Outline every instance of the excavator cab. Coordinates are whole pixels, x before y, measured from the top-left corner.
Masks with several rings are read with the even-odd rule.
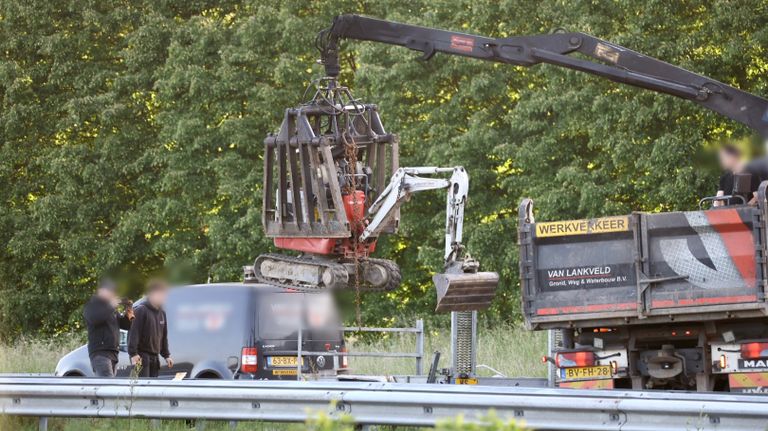
[[[345,204],[358,206],[356,214],[363,214],[368,202],[375,200],[393,171],[398,168],[397,137],[385,131],[375,105],[362,103],[356,100],[347,88],[338,86],[333,79],[320,82],[312,99],[296,107],[287,109],[278,133],[269,135],[265,140],[263,205],[262,220],[266,236],[273,238],[349,238],[360,218],[348,213]],[[290,242],[283,241],[283,247],[276,241],[276,247],[291,248]]]
[[[314,95],[299,106],[287,109],[278,133],[269,135],[265,140],[262,222],[266,236],[272,238],[277,248],[297,252],[303,255],[264,254],[257,257],[253,265],[244,268],[246,281],[264,283],[300,290],[330,289],[352,287],[365,290],[391,290],[400,285],[400,270],[394,262],[369,257],[375,249],[376,237],[362,242],[358,239],[366,224],[366,210],[385,187],[389,174],[398,168],[397,137],[385,131],[375,105],[362,103],[353,97],[350,91],[331,77],[316,82]],[[398,212],[382,230],[386,232],[395,232],[399,219]]]
[[[487,309],[498,281],[497,274],[477,272],[478,263],[462,260],[461,231],[468,184],[467,174],[462,167],[442,168],[434,167],[398,168],[398,137],[385,131],[376,105],[359,102],[346,87],[339,86],[335,78],[329,77],[317,82],[313,97],[298,107],[287,109],[278,133],[269,135],[265,140],[263,202],[262,221],[266,236],[272,238],[277,248],[299,252],[300,256],[265,254],[258,256],[252,265],[244,268],[246,281],[264,283],[300,290],[348,288],[371,291],[396,289],[401,279],[399,267],[390,260],[372,258],[378,236],[383,233],[395,233],[399,224],[400,207],[413,194],[421,191],[443,189],[448,191],[446,214],[446,273],[434,278],[439,292],[439,311]]]

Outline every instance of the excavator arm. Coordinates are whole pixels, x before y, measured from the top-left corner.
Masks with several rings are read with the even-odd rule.
[[[768,137],[768,100],[712,79],[584,33],[574,32],[561,32],[547,35],[519,36],[504,38],[493,38],[399,23],[355,15],[340,15],[335,18],[331,27],[319,33],[317,43],[327,76],[336,77],[339,72],[339,39],[352,39],[379,42],[406,47],[423,53],[423,59],[428,60],[437,52],[526,67],[547,63],[603,77],[614,81],[689,100],[747,126],[764,137]],[[574,52],[590,59],[577,58]]]
[[[364,241],[378,236],[384,226],[390,222],[400,208],[413,194],[424,191],[447,189],[445,228],[444,271],[433,276],[437,292],[437,311],[471,311],[489,308],[499,281],[499,275],[494,272],[479,272],[479,263],[468,254],[462,244],[464,213],[469,187],[469,178],[465,169],[460,166],[447,168],[435,167],[424,167],[400,168],[394,173],[387,186],[368,210],[370,221],[358,239]],[[449,178],[432,177],[441,174],[451,174]]]
[[[445,260],[449,259],[452,248],[456,243],[460,244],[462,239],[463,213],[468,187],[468,176],[463,167],[442,168],[438,167],[409,167],[399,169],[394,173],[387,186],[369,208],[368,213],[371,219],[360,236],[359,240],[364,241],[372,237],[377,237],[385,226],[395,217],[400,207],[415,193],[431,190],[448,189],[448,194],[446,212],[446,235]],[[451,173],[450,179],[425,177],[424,175],[446,174]]]

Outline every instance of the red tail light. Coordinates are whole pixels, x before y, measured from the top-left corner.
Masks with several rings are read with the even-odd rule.
[[[346,355],[342,355],[340,356],[341,360],[341,368],[348,368],[348,356]],[[346,347],[342,347],[339,352],[346,353],[347,351]]]
[[[578,352],[565,352],[557,353],[555,357],[555,363],[558,368],[581,367],[594,365],[595,361],[595,356],[593,352],[589,351],[582,351]]]
[[[257,348],[253,347],[243,347],[241,353],[241,371],[247,373],[256,373],[258,370],[258,353]]]
[[[749,343],[741,344],[740,348],[741,352],[741,357],[744,359],[752,359],[763,358],[768,357],[768,342],[755,342]]]

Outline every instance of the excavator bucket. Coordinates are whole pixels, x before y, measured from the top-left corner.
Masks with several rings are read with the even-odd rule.
[[[475,272],[471,273],[443,273],[434,275],[433,279],[437,292],[437,304],[436,311],[440,312],[485,310],[489,307],[494,296],[499,282],[499,275],[494,272]]]

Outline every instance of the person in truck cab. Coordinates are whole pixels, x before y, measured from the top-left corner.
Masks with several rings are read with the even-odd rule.
[[[745,163],[743,154],[741,150],[735,146],[730,144],[726,144],[721,146],[718,152],[718,158],[719,164],[723,172],[719,180],[717,196],[723,196],[734,195],[735,181],[735,175],[740,174],[746,174],[750,175],[750,185],[745,197],[747,203],[753,206],[756,202],[756,194],[761,180],[763,176],[759,169],[759,161],[754,161],[749,163]],[[740,199],[727,199],[714,201],[714,206],[734,205],[742,203]]]
[[[147,285],[147,299],[135,309],[135,318],[128,335],[128,351],[132,365],[140,370],[138,374],[139,377],[158,377],[160,366],[158,355],[164,358],[168,367],[172,368],[173,364],[168,345],[168,325],[166,313],[163,307],[166,301],[169,286],[162,280],[150,280]]]
[[[85,305],[83,313],[87,327],[88,337],[88,352],[92,369],[95,375],[99,377],[114,377],[118,360],[120,337],[120,329],[128,330],[131,326],[131,322],[134,317],[134,312],[128,303],[124,314],[120,314],[115,310],[121,302],[116,293],[116,285],[113,281],[105,279],[100,282],[95,293]]]

